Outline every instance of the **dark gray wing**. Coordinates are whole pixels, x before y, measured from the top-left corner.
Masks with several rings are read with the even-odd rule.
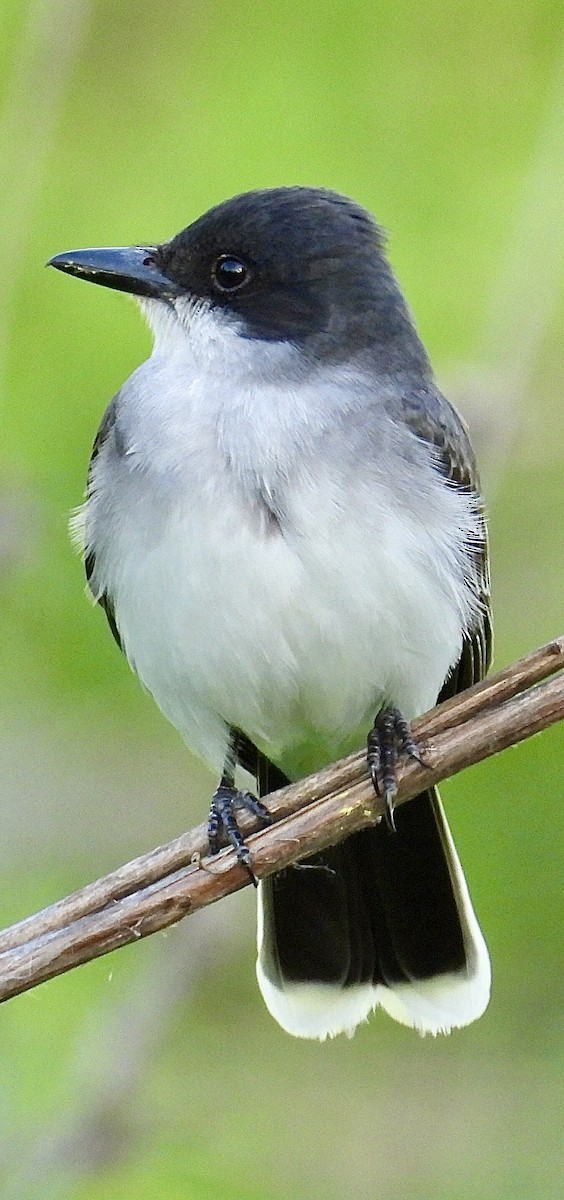
[[[92,471],[92,467],[101,448],[114,427],[116,419],[117,403],[117,394],[109,404],[104,414],[94,442],[88,468],[87,487],[90,486]],[[123,649],[115,618],[113,603],[108,593],[105,591],[95,597],[96,601],[104,609],[110,629],[119,648]],[[87,580],[89,584],[95,568],[95,553],[90,549],[85,555],[84,563]]]
[[[438,390],[430,388],[409,394],[402,407],[402,414],[406,423],[418,437],[434,448],[438,468],[453,486],[480,496],[480,483],[474,456],[465,424],[460,416]],[[490,581],[488,540],[485,516],[482,509],[481,540],[474,550],[475,564],[480,587],[481,611],[474,629],[465,637],[460,660],[447,677],[439,696],[441,702],[484,678],[491,663],[493,635],[490,601]]]

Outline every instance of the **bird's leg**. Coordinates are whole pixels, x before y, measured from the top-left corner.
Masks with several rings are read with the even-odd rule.
[[[250,853],[238,825],[235,811],[236,807],[245,808],[268,823],[272,819],[265,806],[250,791],[237,789],[235,785],[235,771],[237,760],[237,732],[232,729],[227,750],[223,773],[218,787],[213,797],[208,820],[208,836],[211,854],[217,854],[220,848],[220,832],[222,828],[235,851],[237,858],[247,869],[255,885],[256,881],[250,865]]]
[[[397,765],[400,754],[404,753],[420,762],[422,761],[418,747],[412,736],[410,724],[396,707],[385,707],[377,716],[367,739],[367,763],[376,792],[384,798],[386,806],[385,820],[389,829],[395,832],[394,808],[394,800],[397,790]]]

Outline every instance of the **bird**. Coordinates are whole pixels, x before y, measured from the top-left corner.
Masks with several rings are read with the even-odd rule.
[[[285,1032],[318,1040],[352,1032],[378,1008],[422,1034],[448,1033],[480,1018],[490,1000],[490,960],[438,792],[431,787],[394,811],[397,768],[402,756],[419,755],[410,724],[417,715],[483,678],[490,663],[492,639],[487,525],[476,464],[465,422],[438,388],[426,351],[386,254],[386,236],[371,214],[350,198],[325,188],[290,186],[249,191],[219,203],[166,242],[56,254],[48,264],[67,274],[133,295],[153,332],[153,350],[110,401],[94,442],[84,504],[73,519],[73,532],[82,549],[88,584],[130,666],[186,743],[218,775],[207,827],[212,854],[227,841],[252,875],[252,856],[238,825],[241,806],[268,820],[264,796],[364,746],[374,787],[385,797],[386,817],[335,845],[258,882],[258,982],[267,1008]]]

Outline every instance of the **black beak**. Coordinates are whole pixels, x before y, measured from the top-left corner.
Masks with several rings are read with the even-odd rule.
[[[158,264],[158,250],[153,247],[134,246],[123,248],[105,248],[87,249],[65,252],[51,258],[47,264],[67,273],[110,288],[136,295],[157,298],[166,298],[182,294],[185,290],[160,271]]]

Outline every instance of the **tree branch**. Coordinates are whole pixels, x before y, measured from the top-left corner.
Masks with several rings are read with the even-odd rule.
[[[4,1000],[83,963],[157,931],[249,884],[249,875],[228,848],[216,858],[207,857],[207,826],[201,825],[168,844],[151,851],[40,912],[0,932],[0,1000]],[[399,773],[396,805],[408,801],[422,790],[564,719],[564,635],[433,710],[415,722],[413,728],[424,762],[407,761]],[[268,807],[276,822],[262,831],[255,817],[241,813],[241,827],[249,839],[254,873],[260,879],[373,823],[385,811],[381,799],[375,795],[366,771],[365,754],[359,753],[269,796]]]

